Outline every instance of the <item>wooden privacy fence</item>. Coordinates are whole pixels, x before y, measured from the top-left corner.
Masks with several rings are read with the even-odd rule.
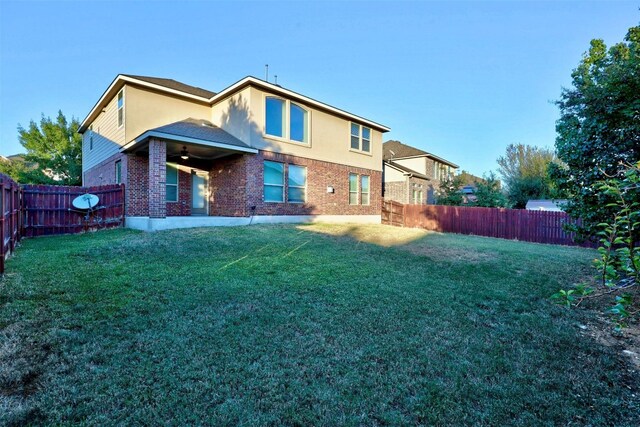
[[[68,234],[78,233],[90,229],[118,227],[124,223],[124,184],[114,184],[91,187],[58,186],[44,185],[23,185],[23,236],[30,237],[47,235]],[[85,211],[78,210],[72,206],[72,201],[78,196],[87,193],[96,194],[99,198],[99,202],[94,211],[87,215]]]
[[[23,237],[31,237],[48,235],[69,234],[96,229],[118,227],[124,225],[124,185],[120,184],[89,187],[59,186],[51,185],[20,185],[7,176],[0,173],[0,274],[4,272],[4,263],[9,254],[13,252],[18,241]],[[73,208],[72,201],[78,196],[87,193],[96,194],[99,198],[99,204],[90,212]]]
[[[594,247],[590,242],[578,243],[574,242],[574,235],[565,231],[563,225],[568,224],[574,224],[580,222],[571,218],[564,212],[538,211],[497,208],[469,207],[432,205],[403,205],[399,203],[390,201],[383,201],[382,222],[386,224],[420,228],[433,231],[467,234],[532,242],[552,244]],[[391,220],[391,212],[394,212]]]
[[[4,174],[0,174],[0,274],[4,272],[4,263],[9,254],[13,252],[17,243],[20,239],[21,222],[22,216],[20,215],[22,202],[22,194],[20,186],[14,181]]]

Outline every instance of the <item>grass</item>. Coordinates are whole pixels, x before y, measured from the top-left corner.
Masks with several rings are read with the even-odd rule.
[[[588,274],[595,251],[380,226],[308,225],[194,229],[152,233],[116,230],[83,235],[24,240],[0,283],[0,424],[102,424],[319,425],[636,425],[640,419],[640,377],[624,369],[619,355],[580,332],[581,312],[565,310],[550,303],[548,295]]]

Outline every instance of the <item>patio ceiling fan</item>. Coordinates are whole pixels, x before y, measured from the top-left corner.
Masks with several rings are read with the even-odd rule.
[[[171,158],[176,158],[178,157],[183,160],[195,159],[204,160],[212,160],[217,158],[221,156],[217,155],[209,156],[200,156],[192,153],[188,151],[187,147],[184,144],[182,148],[179,153],[173,154],[169,154],[168,157]]]

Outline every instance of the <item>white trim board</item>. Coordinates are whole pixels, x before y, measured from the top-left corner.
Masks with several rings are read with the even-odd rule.
[[[268,216],[264,216],[244,217],[199,216],[172,216],[164,218],[155,218],[127,216],[125,219],[125,227],[128,228],[146,231],[158,231],[171,229],[205,227],[226,226],[244,226],[252,224],[302,223],[343,223],[366,224],[381,224],[381,215],[272,215]]]
[[[131,149],[143,141],[148,138],[153,138],[153,137],[167,140],[198,144],[205,146],[225,149],[233,151],[237,151],[251,153],[255,154],[259,152],[257,149],[249,147],[245,147],[227,144],[201,139],[182,136],[151,130],[144,133],[125,145],[120,150],[121,153]]]

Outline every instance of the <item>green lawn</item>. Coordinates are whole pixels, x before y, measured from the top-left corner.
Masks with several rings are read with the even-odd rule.
[[[118,230],[71,236],[24,240],[0,283],[0,424],[243,425],[634,425],[640,422],[640,377],[623,368],[621,357],[582,333],[578,325],[587,313],[562,309],[547,300],[550,294],[591,274],[590,265],[595,251],[457,235],[430,234],[423,231],[382,226],[310,225],[195,229],[152,233]]]

